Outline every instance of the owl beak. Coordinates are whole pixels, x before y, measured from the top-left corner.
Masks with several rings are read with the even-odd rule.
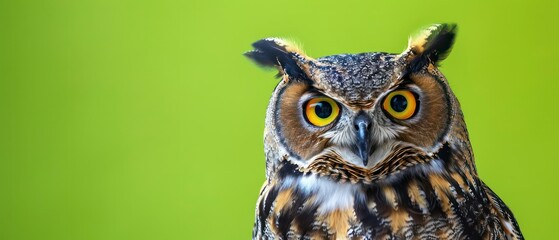
[[[354,121],[354,126],[356,131],[357,141],[357,155],[362,159],[364,166],[367,166],[371,148],[370,143],[370,129],[371,125],[369,117],[363,112],[360,112]]]

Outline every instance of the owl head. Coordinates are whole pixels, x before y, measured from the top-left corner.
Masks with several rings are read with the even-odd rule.
[[[399,54],[377,52],[354,54],[342,54],[317,58],[307,56],[293,44],[283,40],[274,38],[263,39],[253,44],[254,50],[244,54],[262,66],[278,68],[281,80],[275,89],[267,111],[265,137],[268,173],[286,162],[302,171],[313,171],[324,175],[349,174],[359,179],[371,180],[371,171],[378,171],[377,176],[386,175],[418,163],[425,159],[444,152],[456,142],[468,143],[462,116],[458,104],[445,78],[438,69],[438,65],[450,52],[456,33],[456,24],[437,24],[428,28],[409,40],[407,49]]]

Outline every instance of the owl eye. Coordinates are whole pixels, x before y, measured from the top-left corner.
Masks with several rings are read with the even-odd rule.
[[[385,99],[383,103],[383,109],[389,114],[393,117],[400,120],[405,120],[410,118],[415,113],[417,105],[416,98],[412,92],[408,90],[397,90],[390,93]]]
[[[340,109],[337,103],[333,100],[329,98],[325,97],[318,97],[311,99],[305,104],[304,111],[304,115],[306,120],[313,125],[321,127],[325,126],[331,123],[336,119],[339,114]]]

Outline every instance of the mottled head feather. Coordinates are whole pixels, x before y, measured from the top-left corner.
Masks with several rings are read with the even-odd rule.
[[[385,90],[393,80],[393,73],[397,64],[395,61],[397,55],[381,52],[373,53],[347,54],[336,55],[319,58],[314,62],[308,65],[315,87],[327,92],[330,96],[354,106],[370,107],[374,99],[381,92]]]

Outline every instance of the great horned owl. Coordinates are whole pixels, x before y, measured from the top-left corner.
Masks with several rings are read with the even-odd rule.
[[[315,59],[307,56],[293,45],[280,39],[264,39],[253,43],[254,50],[244,54],[261,65],[278,68],[281,80],[274,91],[267,110],[265,134],[266,180],[258,198],[253,239],[524,239],[512,213],[496,194],[480,180],[477,173],[466,127],[459,103],[437,66],[450,52],[456,33],[456,24],[437,24],[426,29],[416,37],[410,38],[407,49],[402,54],[391,54],[382,52],[334,55]]]

